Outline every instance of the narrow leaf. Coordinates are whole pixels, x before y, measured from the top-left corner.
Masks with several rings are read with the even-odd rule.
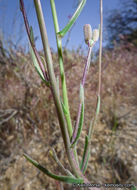
[[[90,157],[90,151],[89,149],[88,153],[85,164],[83,171],[83,174],[85,174],[86,169],[87,169],[89,157]]]
[[[42,72],[37,61],[36,57],[32,48],[30,44],[30,52],[34,66],[36,69],[38,73],[42,79],[43,80],[45,80]]]
[[[64,37],[65,35],[70,29],[75,22],[78,17],[80,14],[86,3],[86,0],[82,0],[79,4],[79,5],[76,10],[72,17],[71,18],[68,23],[65,27],[64,29],[59,32],[58,31],[58,35],[61,37]]]
[[[49,152],[51,156],[54,160],[55,162],[56,160],[56,162],[61,169],[69,176],[74,177],[74,175],[68,170],[64,167],[57,156],[56,151],[55,153],[54,147],[53,149],[49,151]]]
[[[24,154],[25,158],[37,168],[45,174],[50,177],[56,180],[60,180],[59,181],[72,184],[73,183],[83,183],[84,180],[82,179],[75,178],[67,176],[59,176],[52,173],[42,166],[36,161],[31,158],[26,154]]]
[[[46,81],[41,70],[36,58],[36,57],[32,48],[30,44],[30,53],[32,58],[33,64],[36,70],[43,82],[45,82],[48,87],[50,83]]]
[[[81,108],[81,112],[80,119],[79,123],[78,130],[75,140],[72,142],[71,147],[71,148],[74,147],[78,140],[81,134],[82,129],[83,125],[84,117],[84,103],[83,101]]]
[[[86,153],[88,146],[89,140],[87,135],[85,138],[85,142],[83,155],[80,165],[80,169],[82,170],[85,158]]]
[[[61,103],[64,114],[67,115],[68,114],[68,110],[67,109],[61,99]]]

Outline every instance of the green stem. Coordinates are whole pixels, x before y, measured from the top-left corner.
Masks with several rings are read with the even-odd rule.
[[[48,42],[48,38],[46,29],[45,25],[44,18],[41,5],[40,0],[34,0],[35,7],[39,24],[39,28],[40,28],[41,35],[44,51],[45,57],[47,64],[47,66],[49,77],[51,84],[51,89],[54,100],[54,101],[56,108],[58,117],[61,130],[64,143],[68,158],[69,161],[72,169],[74,173],[77,177],[81,176],[80,171],[78,171],[72,158],[70,146],[70,141],[67,129],[65,120],[64,115],[61,104],[60,99],[58,92],[57,84],[56,83],[56,79],[53,67],[53,63],[51,54],[50,47]]]
[[[67,111],[67,114],[65,114],[66,119],[68,127],[69,138],[70,137],[72,136],[72,124],[70,114],[69,107],[68,98],[67,91],[66,82],[64,69],[63,62],[62,46],[62,43],[61,38],[59,38],[57,34],[59,31],[59,26],[57,16],[55,4],[54,0],[50,0],[52,11],[53,18],[54,24],[55,29],[56,37],[58,52],[59,61],[60,69],[61,80],[63,93],[63,102]]]
[[[67,124],[69,136],[70,139],[72,136],[73,131],[72,129],[72,125],[70,113],[68,99],[66,83],[64,68],[63,63],[62,45],[62,41],[60,37],[59,38],[57,34],[59,31],[59,27],[57,15],[56,10],[55,4],[54,0],[50,0],[52,12],[54,24],[56,37],[58,52],[59,61],[60,69],[61,81],[62,85],[63,101],[66,111],[67,109],[67,114],[65,114],[65,116]],[[76,159],[78,164],[79,164],[78,158],[77,155],[76,149],[75,147],[74,154]]]

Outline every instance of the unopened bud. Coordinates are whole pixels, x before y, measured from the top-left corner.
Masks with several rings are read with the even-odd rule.
[[[92,38],[94,42],[98,41],[99,37],[99,31],[100,30],[96,29],[94,30],[93,31],[93,37]]]
[[[85,26],[84,24],[84,34],[85,42],[87,45],[90,39],[91,41],[92,36],[92,32],[91,25],[90,24],[86,24]]]

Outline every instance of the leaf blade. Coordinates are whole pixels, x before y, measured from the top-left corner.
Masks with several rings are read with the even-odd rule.
[[[83,155],[80,165],[80,169],[84,168],[83,167],[84,162],[85,158],[85,156],[88,146],[89,140],[87,134],[85,137],[85,142]]]
[[[64,28],[64,30],[63,28],[60,32],[56,33],[60,36],[58,37],[64,37],[65,35],[70,29],[80,14],[86,3],[86,0],[82,0],[79,4],[76,10],[68,23]]]
[[[42,72],[38,63],[34,52],[32,47],[31,46],[30,44],[30,53],[32,60],[34,66],[38,74],[44,83],[48,86],[50,86],[50,82],[46,81]]]
[[[82,102],[81,111],[80,119],[77,133],[76,137],[73,142],[72,141],[71,148],[73,148],[75,146],[78,141],[81,134],[82,129],[84,120],[84,102]]]
[[[63,182],[72,184],[73,183],[83,183],[84,180],[82,179],[72,177],[68,176],[59,176],[52,173],[48,170],[42,166],[36,161],[34,160],[26,154],[24,154],[24,157],[37,168],[45,174],[50,177],[56,180],[58,180]]]

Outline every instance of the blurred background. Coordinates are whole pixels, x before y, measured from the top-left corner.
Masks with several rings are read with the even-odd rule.
[[[49,153],[50,148],[55,148],[59,158],[64,165],[69,168],[68,162],[65,154],[65,150],[62,150],[62,139],[51,93],[41,80],[34,69],[30,55],[27,35],[25,30],[23,18],[19,6],[19,1],[13,0],[0,0],[0,104],[0,189],[5,190],[46,190],[63,189],[63,185],[45,176],[25,160],[23,153],[25,152],[52,171],[57,174],[64,174],[51,157]],[[103,0],[103,47],[102,70],[101,112],[95,130],[91,145],[91,155],[86,175],[92,183],[96,183],[137,184],[137,80],[137,0]],[[79,101],[79,86],[82,76],[87,53],[87,48],[84,41],[83,28],[84,24],[91,24],[92,29],[98,28],[100,23],[99,6],[99,0],[88,1],[80,16],[70,31],[63,39],[63,55],[69,100],[72,123],[75,124]],[[98,80],[98,59],[99,41],[93,49],[90,69],[87,79],[85,93],[85,119],[83,132],[77,147],[80,161],[83,152],[84,144],[84,137],[88,130],[90,122],[94,115]],[[48,35],[53,57],[56,76],[59,76],[58,60],[55,35],[50,5],[50,1],[41,1],[43,9]],[[80,0],[61,1],[55,0],[60,28],[61,30],[66,25],[80,2]],[[29,23],[33,27],[36,42],[36,46],[40,54],[43,55],[42,45],[33,1],[24,1]],[[73,189],[68,185],[64,185],[64,189]]]

